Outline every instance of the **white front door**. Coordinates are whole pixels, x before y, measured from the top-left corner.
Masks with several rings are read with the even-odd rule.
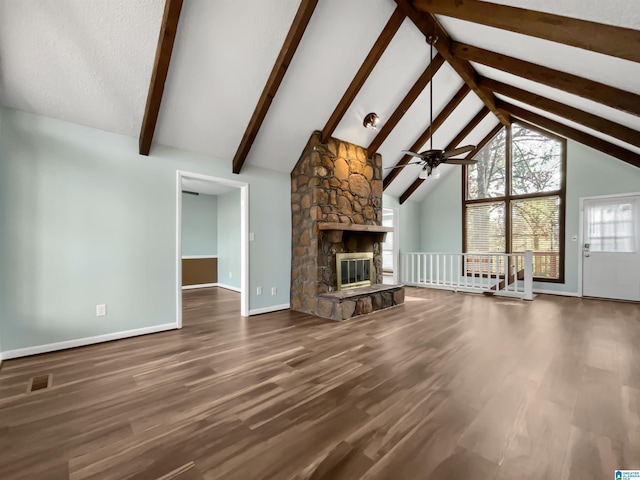
[[[584,200],[583,221],[584,230],[582,250],[583,272],[583,296],[640,301],[640,196],[621,196],[613,198],[590,199]]]

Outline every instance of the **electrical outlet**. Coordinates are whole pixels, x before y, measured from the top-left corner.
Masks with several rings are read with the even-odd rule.
[[[257,287],[257,294],[258,296],[262,295],[262,287]]]
[[[271,292],[271,294],[272,296],[277,294],[277,289],[276,287],[272,287]]]
[[[232,278],[232,272],[229,272],[229,278]]]
[[[255,241],[255,235],[252,231],[250,234],[249,232],[249,241]]]
[[[102,316],[106,316],[107,312],[106,311],[106,304],[99,304],[97,305],[96,306],[96,316],[98,317]]]

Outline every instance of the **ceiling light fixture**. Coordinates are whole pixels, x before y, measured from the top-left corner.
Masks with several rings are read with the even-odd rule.
[[[419,175],[419,178],[425,180],[430,177],[436,179],[440,178],[440,171],[441,170],[436,167],[432,167],[428,164],[424,166]]]
[[[363,124],[364,127],[369,128],[374,130],[376,129],[378,124],[379,124],[379,117],[375,112],[374,114],[373,112],[368,114],[364,117]]]

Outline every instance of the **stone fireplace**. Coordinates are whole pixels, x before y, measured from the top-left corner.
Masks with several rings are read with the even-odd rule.
[[[399,285],[382,285],[382,241],[391,228],[382,226],[382,161],[379,153],[370,158],[362,147],[332,138],[325,144],[321,143],[320,132],[313,133],[291,175],[292,235],[291,289],[291,309],[335,320],[341,320],[404,303],[404,288]],[[350,257],[369,256],[371,260],[366,267],[364,262],[353,262],[354,272],[347,269],[346,278],[341,269],[338,273],[338,257],[348,253]],[[355,280],[349,288],[342,288],[343,278],[350,281],[351,277]],[[365,275],[371,284],[365,286]]]

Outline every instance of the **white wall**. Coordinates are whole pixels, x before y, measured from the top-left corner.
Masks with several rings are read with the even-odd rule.
[[[565,231],[565,283],[534,282],[534,288],[539,289],[573,293],[578,293],[578,263],[582,256],[577,242],[572,241],[572,235],[579,235],[579,197],[640,191],[640,169],[573,141],[567,140],[567,197]],[[461,175],[457,170],[439,180],[438,184],[421,204],[421,250],[439,252],[460,252],[462,248],[462,182]]]
[[[176,171],[180,170],[249,182],[250,231],[255,233],[256,241],[250,243],[250,309],[286,304],[289,300],[290,252],[290,180],[288,174],[247,166],[240,175],[231,174],[231,161],[154,144],[150,157],[138,155],[137,139],[13,110],[1,108],[0,113],[0,314],[3,351],[174,323],[176,319],[175,288]],[[256,286],[268,284],[278,288],[278,295],[255,296]],[[95,317],[95,304],[107,303],[108,316]]]

